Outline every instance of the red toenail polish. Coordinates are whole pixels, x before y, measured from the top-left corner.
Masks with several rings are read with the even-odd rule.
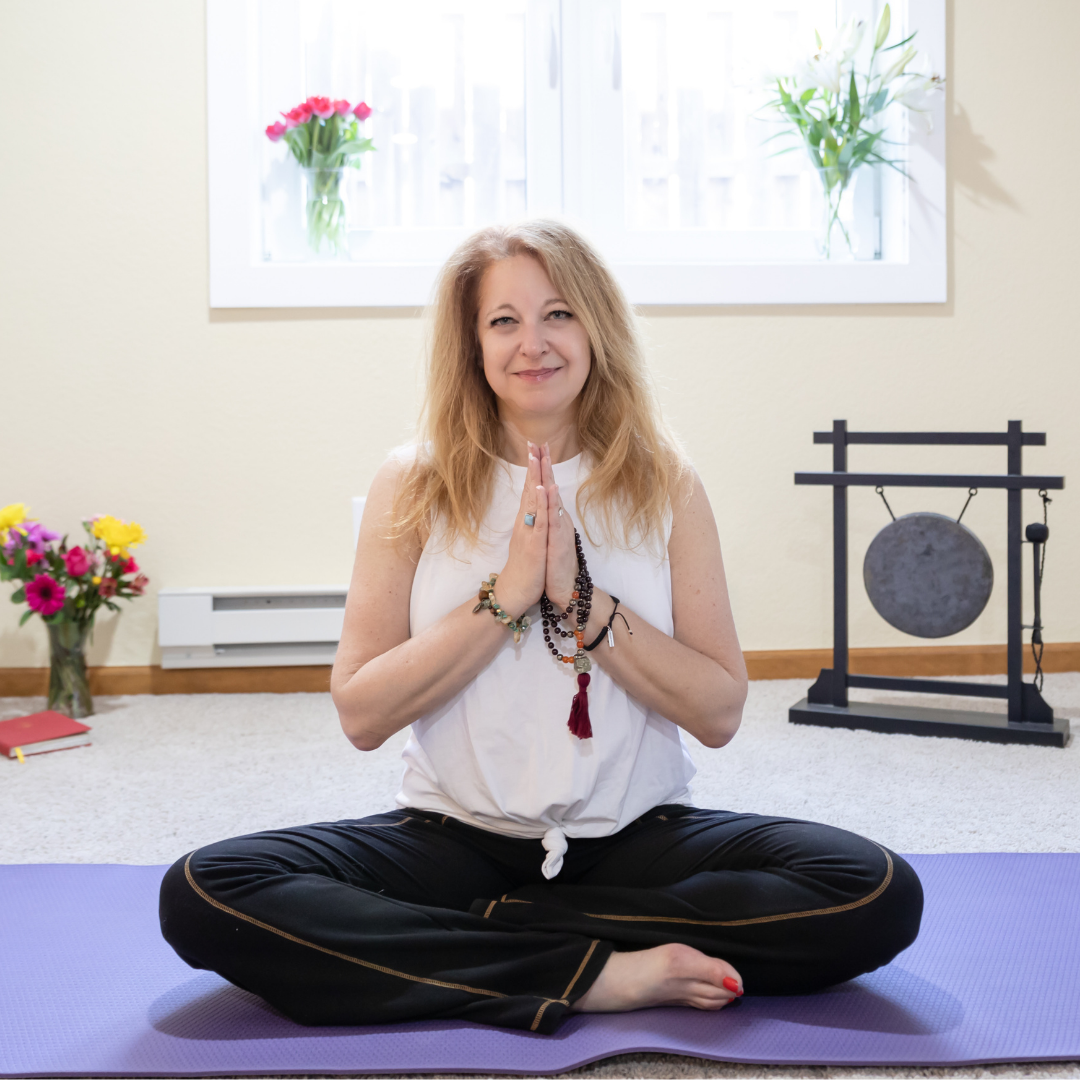
[[[725,977],[722,982],[723,987],[738,996],[742,996],[743,992],[739,989],[739,985],[737,981],[730,977]]]

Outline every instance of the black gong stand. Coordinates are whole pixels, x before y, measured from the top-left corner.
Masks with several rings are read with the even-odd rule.
[[[1022,475],[1022,448],[1026,445],[1045,446],[1045,433],[1023,433],[1021,421],[1009,421],[1007,433],[967,433],[849,432],[845,420],[836,420],[831,431],[814,432],[814,444],[832,443],[834,471],[795,473],[795,484],[833,486],[834,647],[832,668],[823,669],[806,697],[789,710],[789,722],[884,732],[956,737],[986,741],[1030,743],[1064,747],[1069,735],[1069,720],[1057,719],[1035,685],[1023,681],[1022,566],[1022,489],[1063,489],[1064,477]],[[851,674],[848,669],[848,581],[847,494],[849,486],[1005,489],[1007,493],[1007,624],[1007,686],[958,681]],[[984,475],[852,473],[847,468],[847,446],[854,444],[899,445],[998,445],[1007,446],[1007,475]],[[855,688],[1008,699],[1008,715],[975,711],[849,702],[848,688]]]

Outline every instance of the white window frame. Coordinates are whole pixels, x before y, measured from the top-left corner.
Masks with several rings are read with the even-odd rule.
[[[415,252],[409,262],[272,264],[259,259],[260,182],[253,145],[262,135],[255,89],[256,41],[248,29],[256,23],[258,0],[207,0],[210,306],[214,308],[419,306],[428,303],[440,261]],[[907,155],[907,261],[862,260],[851,262],[713,262],[614,258],[609,261],[633,305],[693,305],[939,303],[948,301],[944,94],[934,103],[933,130],[927,135],[912,125]],[[595,232],[603,255],[603,233],[588,226],[588,189],[581,178],[592,169],[587,154],[579,152],[591,134],[572,101],[588,65],[580,44],[596,29],[582,24],[602,16],[613,0],[529,0],[526,61],[527,109],[533,110],[526,131],[528,213],[563,218],[589,235]],[[907,7],[905,24],[919,29],[918,45],[935,60],[935,70],[945,76],[945,0],[893,0],[893,8]],[[439,230],[438,246],[448,251],[467,231]]]

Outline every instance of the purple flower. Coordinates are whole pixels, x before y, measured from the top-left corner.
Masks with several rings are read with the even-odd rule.
[[[46,544],[59,539],[59,534],[51,531],[36,521],[25,523],[26,532],[23,541],[25,546],[39,553],[44,553]]]

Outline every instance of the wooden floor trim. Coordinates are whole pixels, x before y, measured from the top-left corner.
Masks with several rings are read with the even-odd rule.
[[[95,667],[90,670],[91,693],[101,695],[144,694],[328,692],[330,666],[299,666],[164,670],[158,666]],[[921,677],[1002,674],[1007,670],[1005,645],[974,645],[851,649],[850,670],[854,673]],[[832,662],[831,649],[749,651],[744,654],[751,679],[813,679]],[[0,668],[0,696],[38,696],[47,693],[48,668]],[[1042,664],[1045,672],[1080,671],[1080,643],[1047,643]],[[1029,647],[1025,648],[1025,671],[1030,674],[1034,669]]]
[[[145,694],[329,692],[331,667],[320,666],[295,666],[165,670],[157,666],[105,667],[91,668],[89,672],[90,689],[93,695]],[[0,668],[0,696],[34,696],[47,694],[48,668]]]
[[[1006,674],[1007,668],[1006,645],[947,645],[934,646],[871,648],[853,648],[849,654],[849,670],[853,673],[878,675],[919,677]],[[816,678],[820,670],[832,666],[832,649],[748,651],[744,654],[751,679]],[[1042,667],[1045,672],[1080,671],[1080,643],[1046,643]],[[1029,645],[1024,647],[1024,671],[1034,673],[1034,664]]]

